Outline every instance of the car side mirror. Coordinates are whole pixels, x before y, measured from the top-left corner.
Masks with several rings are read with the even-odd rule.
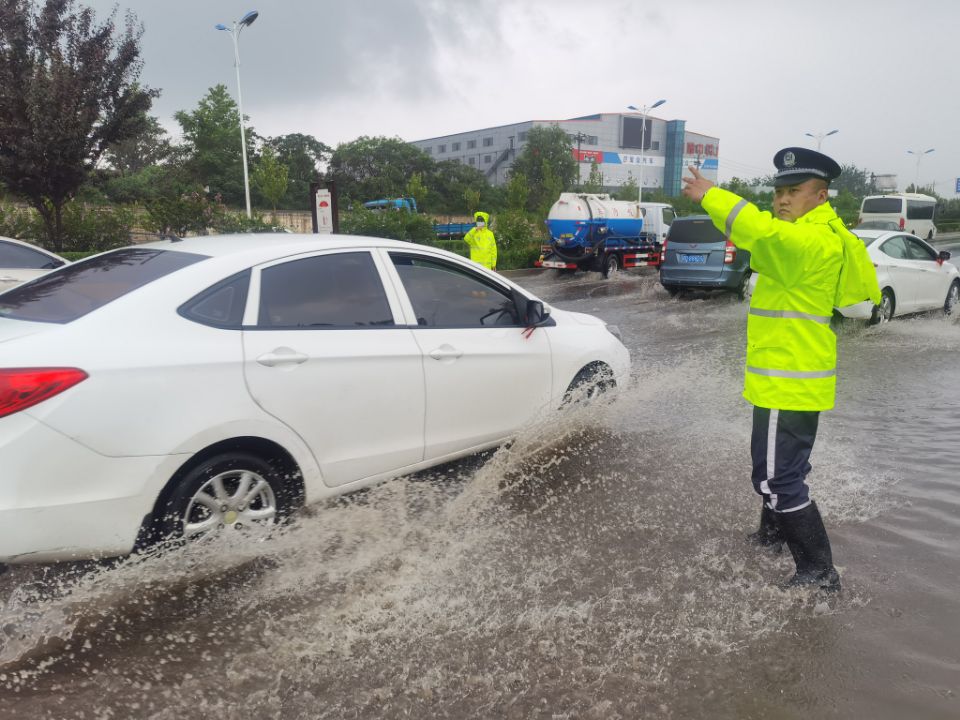
[[[525,314],[525,318],[523,322],[527,327],[533,327],[542,323],[548,316],[543,304],[541,301],[531,299],[527,301]]]
[[[951,252],[945,250],[941,250],[938,255],[938,260],[941,262],[945,262],[951,258]]]

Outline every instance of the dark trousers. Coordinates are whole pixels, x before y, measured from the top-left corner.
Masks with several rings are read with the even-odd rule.
[[[790,411],[754,407],[751,451],[753,464],[752,481],[756,492],[763,496],[768,507],[778,512],[787,512],[801,509],[810,505],[809,490],[804,480],[811,469],[809,458],[816,438],[819,416],[818,411]]]

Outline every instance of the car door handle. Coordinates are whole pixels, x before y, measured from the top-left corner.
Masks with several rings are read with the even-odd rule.
[[[257,362],[262,365],[269,367],[285,365],[301,364],[309,359],[309,356],[295,351],[289,348],[281,347],[257,357]]]
[[[445,344],[433,350],[428,354],[434,359],[440,361],[445,360],[454,360],[459,358],[463,355],[463,351],[446,344]]]

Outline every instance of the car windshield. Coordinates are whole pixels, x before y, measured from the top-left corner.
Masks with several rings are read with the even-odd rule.
[[[864,221],[857,226],[857,229],[866,229],[889,230],[899,230],[897,223],[890,221],[884,221],[874,220],[872,221]]]
[[[0,317],[39,322],[65,324],[85,315],[140,287],[182,268],[203,260],[208,256],[182,252],[141,248],[126,248],[78,262],[0,294]]]

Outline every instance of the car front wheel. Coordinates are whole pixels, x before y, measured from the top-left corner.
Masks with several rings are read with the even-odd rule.
[[[591,402],[617,386],[611,370],[607,365],[597,362],[582,368],[575,376],[568,387],[563,400],[564,405],[585,402]]]
[[[895,309],[895,298],[891,289],[885,288],[882,292],[881,303],[875,307],[870,322],[871,325],[886,323],[892,319]]]
[[[945,315],[951,315],[960,297],[960,280],[954,280],[949,289],[944,304],[944,311]]]
[[[252,525],[272,525],[295,508],[295,497],[278,468],[257,456],[242,451],[217,455],[202,462],[187,472],[175,487],[162,508],[160,526],[163,537],[194,539],[223,530],[239,530]]]

